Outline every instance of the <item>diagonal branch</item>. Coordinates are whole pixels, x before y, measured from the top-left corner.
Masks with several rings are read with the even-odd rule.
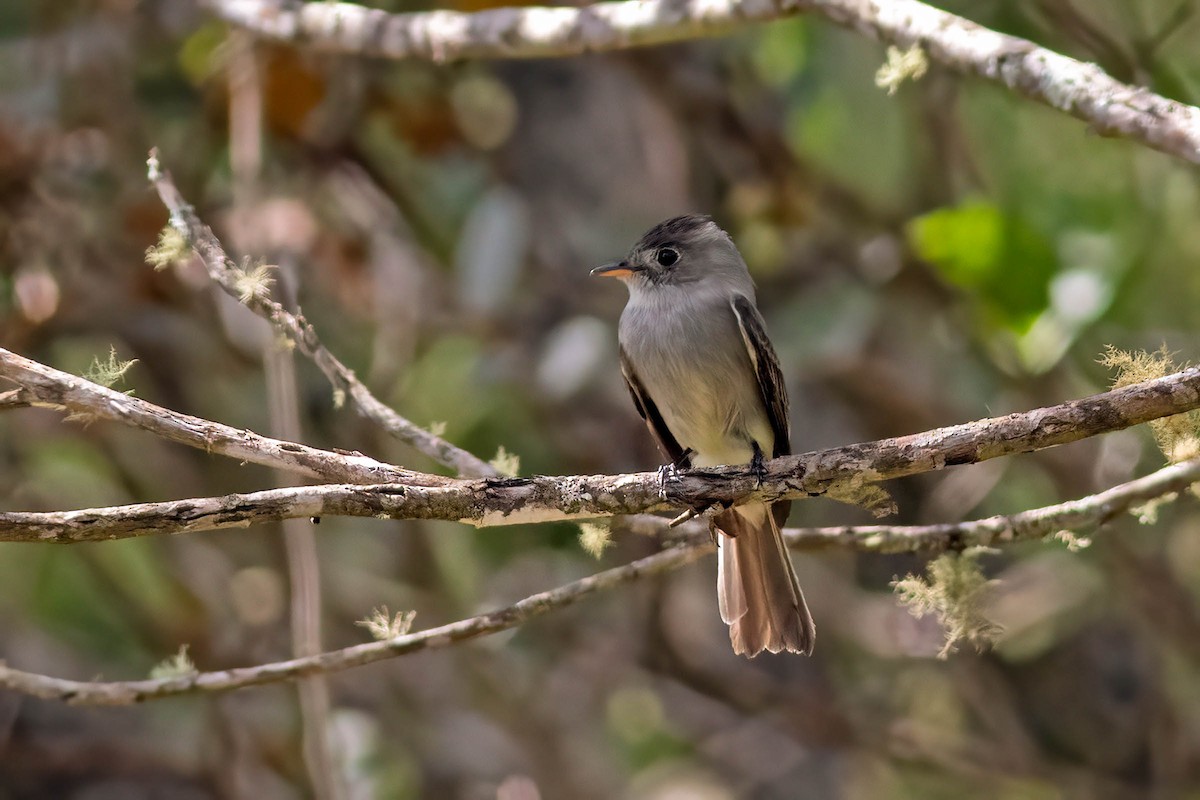
[[[73,418],[90,421],[96,419],[118,422],[147,431],[168,440],[240,460],[289,471],[315,479],[361,483],[378,483],[382,480],[435,485],[444,479],[380,462],[358,453],[337,453],[270,438],[248,431],[176,412],[55,369],[0,348],[0,377],[18,384],[21,396],[32,404],[47,406],[70,412]]]
[[[588,595],[681,567],[712,551],[712,543],[702,530],[693,530],[685,541],[673,548],[527,598],[501,610],[397,638],[254,667],[195,673],[181,677],[117,682],[80,682],[12,669],[0,663],[0,686],[34,696],[79,704],[120,705],[183,694],[226,691],[319,673],[329,673],[422,650],[441,648],[520,625],[539,615],[568,606]],[[1138,504],[1186,489],[1200,479],[1200,458],[1171,466],[1090,497],[1016,514],[954,524],[928,526],[789,529],[785,532],[790,546],[803,549],[841,546],[872,552],[935,552],[977,545],[995,545],[1038,539],[1062,529],[1080,529],[1101,526]]]
[[[915,0],[624,0],[577,7],[499,8],[470,13],[441,10],[397,15],[345,2],[300,2],[285,0],[205,0],[215,14],[262,37],[333,52],[400,59],[521,58],[576,55],[718,35],[745,24],[779,19],[808,12],[877,40],[902,47],[921,46],[930,58],[955,71],[977,76],[1082,120],[1101,135],[1122,137],[1194,163],[1200,163],[1200,109],[1115,80],[1094,64],[1077,61],[1017,37],[999,33]]]
[[[168,173],[160,167],[156,151],[150,151],[148,175],[170,215],[171,224],[200,256],[211,279],[225,291],[270,323],[318,366],[337,390],[349,396],[361,414],[388,432],[438,462],[468,476],[494,477],[500,474],[490,464],[407,420],[378,400],[350,369],[339,360],[321,343],[313,326],[300,313],[292,314],[261,289],[248,291],[244,272],[229,258],[212,230],[201,221],[177,189]]]
[[[871,483],[1059,445],[1200,407],[1200,367],[1192,369],[1059,405],[900,437],[779,458],[768,462],[762,475],[745,466],[695,469],[673,474],[665,484],[657,471],[619,475],[570,476],[463,480],[412,473],[387,485],[321,485],[114,508],[44,514],[0,513],[0,540],[68,542],[231,527],[290,517],[340,515],[452,520],[483,527],[637,513],[675,507],[825,495],[853,502],[869,501]],[[124,402],[143,402],[109,391]]]
[[[200,692],[216,692],[286,680],[310,674],[333,672],[423,650],[438,649],[482,636],[516,627],[535,617],[572,604],[585,596],[675,568],[695,560],[713,548],[705,536],[701,541],[685,544],[526,598],[503,609],[423,631],[394,638],[259,666],[209,672],[198,672],[178,677],[120,682],[84,682],[60,679],[12,669],[0,662],[0,687],[43,698],[81,704],[124,705],[165,697]]]

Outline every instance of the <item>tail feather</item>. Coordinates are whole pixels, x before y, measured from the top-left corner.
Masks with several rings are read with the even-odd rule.
[[[736,653],[752,657],[765,650],[774,653],[783,651],[811,654],[815,637],[815,626],[807,607],[778,525],[767,505],[746,505],[733,508],[717,517],[716,524],[726,535],[719,540],[718,595],[722,618],[730,627],[731,642]]]

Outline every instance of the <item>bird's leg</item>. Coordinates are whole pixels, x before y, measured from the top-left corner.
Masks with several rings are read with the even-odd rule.
[[[750,468],[755,476],[760,489],[767,475],[767,471],[764,454],[757,441],[752,441],[753,455],[750,464]]]

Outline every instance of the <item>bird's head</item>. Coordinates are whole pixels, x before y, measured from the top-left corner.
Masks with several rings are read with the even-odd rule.
[[[633,295],[658,288],[708,281],[727,282],[736,287],[750,282],[747,268],[731,238],[706,215],[685,215],[664,221],[644,234],[623,259],[596,268],[591,271],[592,276],[614,277],[624,280]]]

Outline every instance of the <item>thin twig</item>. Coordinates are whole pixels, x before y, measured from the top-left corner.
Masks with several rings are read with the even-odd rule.
[[[435,649],[515,627],[543,613],[570,605],[584,596],[678,568],[712,551],[712,541],[700,528],[674,548],[527,598],[501,610],[386,641],[353,646],[308,657],[238,669],[196,673],[176,678],[117,682],[78,682],[12,669],[0,664],[0,686],[34,696],[81,704],[120,705],[188,693],[218,692],[321,673],[328,673],[422,650]],[[800,549],[843,547],[872,552],[937,552],[953,547],[1004,544],[1039,539],[1062,529],[1078,530],[1102,526],[1137,505],[1187,488],[1200,479],[1200,459],[1174,465],[1087,498],[1011,515],[953,524],[926,526],[879,526],[791,529],[784,531],[790,546]],[[665,530],[668,520],[660,519],[658,529]]]
[[[185,238],[204,263],[211,279],[224,290],[268,321],[321,369],[336,390],[350,397],[361,414],[388,432],[438,462],[465,476],[493,477],[499,474],[490,464],[407,420],[378,400],[353,372],[324,347],[312,325],[299,313],[293,314],[271,298],[265,290],[248,290],[243,270],[228,257],[220,242],[209,227],[202,222],[179,192],[167,171],[161,168],[156,151],[152,150],[148,162],[148,176],[170,214],[171,225]]]
[[[1200,163],[1200,109],[1115,80],[1096,65],[1077,61],[1026,40],[997,32],[915,0],[627,0],[574,7],[499,8],[470,13],[441,10],[399,15],[346,2],[268,2],[264,0],[206,0],[206,4],[219,16],[262,37],[332,52],[399,59],[525,58],[574,55],[715,36],[749,23],[780,19],[802,13],[815,14],[874,39],[904,48],[919,45],[932,60],[958,72],[975,75],[1080,119],[1100,134],[1125,138],[1194,163]]]
[[[170,696],[200,692],[215,692],[286,680],[317,673],[328,673],[418,651],[443,648],[464,641],[516,627],[542,614],[568,606],[588,595],[678,567],[695,560],[712,549],[712,544],[705,540],[698,543],[688,543],[526,598],[503,609],[434,628],[384,641],[362,644],[316,655],[251,667],[209,672],[198,672],[178,677],[118,682],[86,682],[67,680],[12,669],[0,663],[0,687],[47,699],[54,699],[77,704],[124,705]]]
[[[814,528],[785,531],[789,545],[805,549],[846,548],[877,553],[936,552],[973,546],[995,546],[1040,539],[1063,530],[1078,531],[1104,525],[1137,506],[1173,493],[1183,492],[1200,481],[1200,458],[1165,467],[1151,474],[1080,499],[1008,515],[998,515],[974,521],[917,526],[867,526]]]

